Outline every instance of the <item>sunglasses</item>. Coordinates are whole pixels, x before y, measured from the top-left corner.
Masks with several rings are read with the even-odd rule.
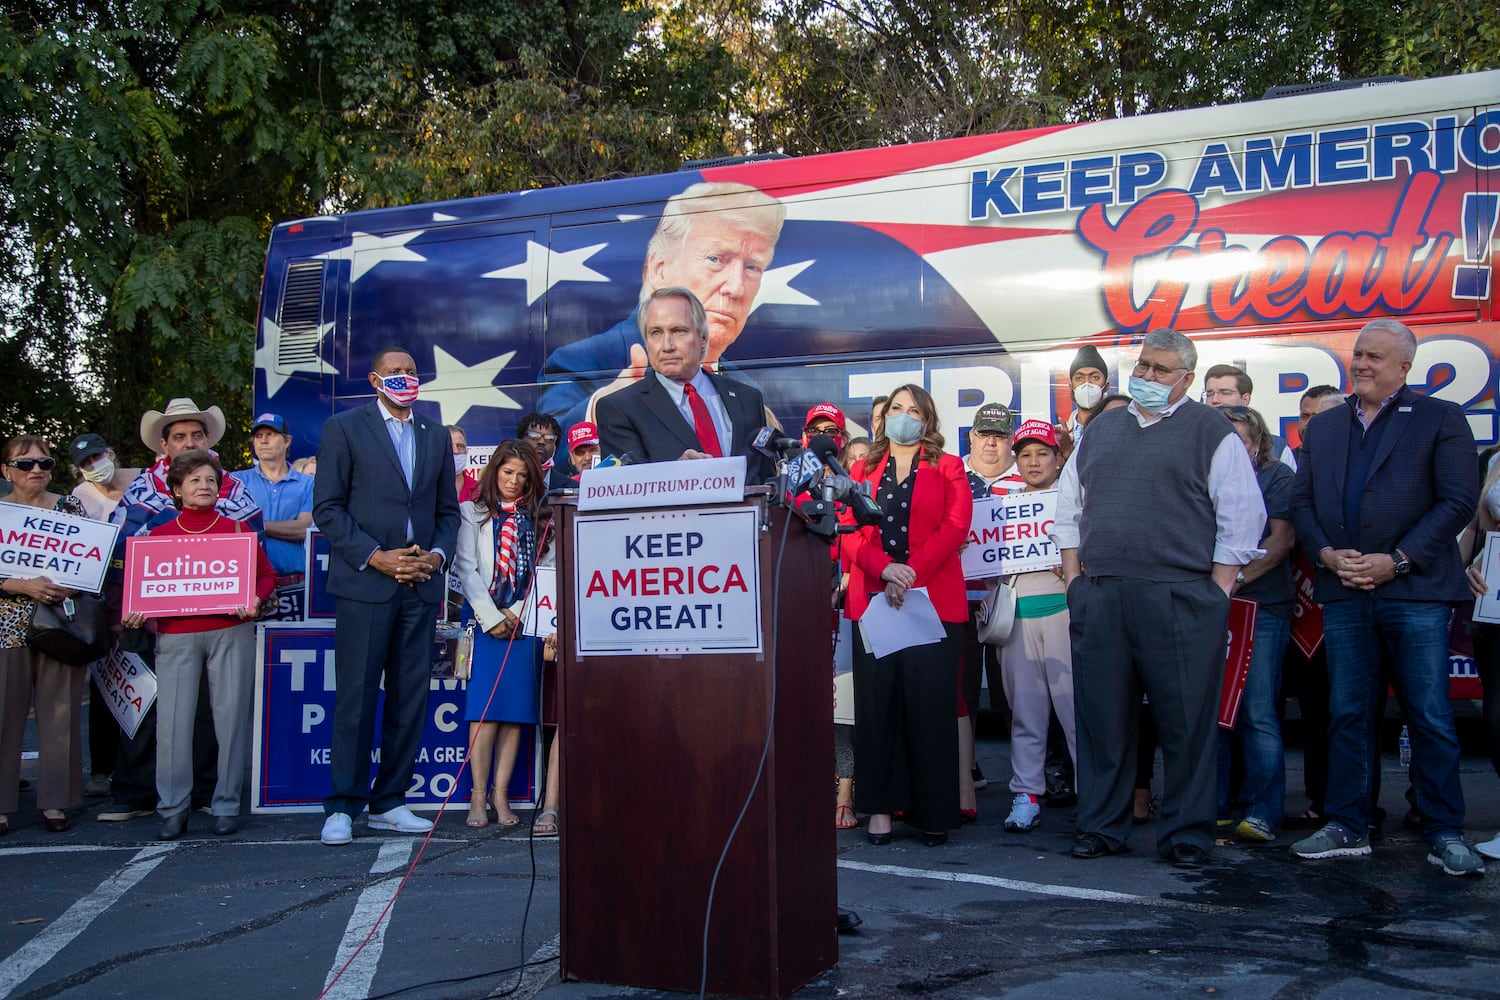
[[[39,467],[41,470],[51,472],[55,467],[56,463],[54,459],[50,457],[42,458],[27,458],[11,460],[6,460],[5,465],[23,472],[30,472]]]

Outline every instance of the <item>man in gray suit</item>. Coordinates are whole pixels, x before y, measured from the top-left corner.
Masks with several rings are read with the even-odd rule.
[[[412,834],[428,832],[432,823],[414,816],[404,803],[426,718],[435,620],[443,595],[443,569],[455,547],[459,517],[448,431],[440,424],[412,413],[418,390],[415,361],[405,349],[391,346],[375,353],[369,380],[378,397],[366,406],[336,415],[323,425],[314,490],[314,520],[332,548],[327,587],[336,599],[336,695],[331,752],[331,795],[326,799],[322,843],[337,846],[352,841],[352,818],[368,804],[370,829]],[[386,693],[379,769],[373,787],[368,780],[377,698],[383,684]]]
[[[710,374],[702,365],[709,346],[709,325],[702,305],[690,290],[675,285],[656,290],[642,304],[637,316],[652,371],[633,385],[598,400],[597,412],[602,451],[605,455],[630,456],[639,463],[744,455],[747,459],[746,483],[758,485],[771,475],[768,459],[751,447],[751,441],[764,422],[764,402],[759,390],[724,376]]]

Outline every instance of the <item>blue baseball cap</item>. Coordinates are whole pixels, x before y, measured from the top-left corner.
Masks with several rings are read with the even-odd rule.
[[[263,413],[255,418],[252,428],[252,434],[257,430],[263,427],[267,427],[283,434],[289,434],[285,419],[280,415],[272,413]]]

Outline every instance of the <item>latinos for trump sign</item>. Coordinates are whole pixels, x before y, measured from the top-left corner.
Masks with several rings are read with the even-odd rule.
[[[57,585],[96,594],[101,587],[119,528],[115,525],[45,509],[6,502],[0,504],[0,575],[26,578],[44,576]]]
[[[126,540],[123,614],[140,613],[148,617],[165,617],[212,613],[229,613],[255,605],[256,534],[251,532],[221,535],[150,537],[133,537]]]
[[[576,521],[573,541],[577,562],[574,585],[578,610],[577,654],[645,655],[762,652],[757,527],[758,511],[753,508],[672,510],[621,515],[581,515]]]
[[[1056,489],[975,499],[968,543],[961,556],[965,579],[980,579],[1054,568],[1061,565],[1060,552],[1051,539],[1058,494]]]

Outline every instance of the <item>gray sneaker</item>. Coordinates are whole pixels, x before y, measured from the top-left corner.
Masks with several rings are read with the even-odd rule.
[[[1441,867],[1445,874],[1456,876],[1481,875],[1486,871],[1483,859],[1470,848],[1462,839],[1454,838],[1439,841],[1430,846],[1427,858],[1427,862]]]
[[[1368,836],[1355,837],[1336,824],[1330,823],[1311,836],[1293,844],[1290,849],[1295,856],[1305,859],[1319,859],[1350,856],[1365,856],[1371,854],[1371,850]]]

